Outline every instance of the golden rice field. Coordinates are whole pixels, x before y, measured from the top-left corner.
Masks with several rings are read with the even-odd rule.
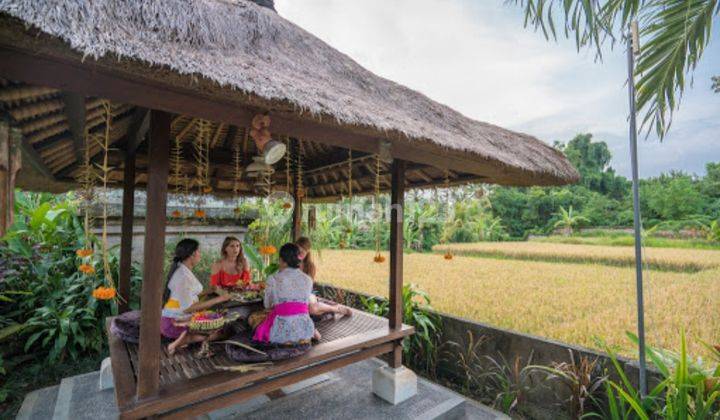
[[[636,330],[635,279],[634,268],[592,264],[565,264],[552,262],[458,256],[444,261],[442,254],[405,254],[404,275],[405,283],[414,283],[430,294],[433,306],[440,311],[501,327],[595,348],[595,337],[601,337],[612,345],[617,345],[623,353],[632,354],[635,347],[626,339],[625,332]],[[646,271],[646,324],[648,343],[674,349],[678,346],[680,328],[685,326],[690,342],[690,350],[698,355],[707,353],[696,338],[712,343],[720,343],[720,267],[694,273],[661,271]],[[374,263],[372,251],[323,250],[318,259],[318,281],[377,295],[387,296],[388,262]],[[681,254],[697,262],[696,251],[665,254],[666,258],[678,258]],[[522,243],[502,244],[501,248],[509,253]],[[573,250],[582,255],[592,255],[587,249]],[[603,247],[594,247],[600,255],[608,251]]]
[[[453,254],[462,255],[496,257],[529,260],[538,260],[554,262],[600,263],[609,265],[626,266],[634,266],[634,248],[629,246],[608,246],[584,245],[538,242],[485,242],[481,243],[470,243],[438,245],[433,248],[436,252],[445,252],[449,249]],[[698,271],[708,269],[720,268],[720,251],[715,250],[668,248],[644,248],[643,260],[646,266],[653,269],[676,271]]]

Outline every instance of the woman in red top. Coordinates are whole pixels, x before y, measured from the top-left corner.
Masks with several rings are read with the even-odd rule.
[[[226,289],[249,284],[251,279],[248,262],[244,255],[241,242],[238,238],[230,236],[223,241],[221,249],[222,258],[211,265],[211,286]]]

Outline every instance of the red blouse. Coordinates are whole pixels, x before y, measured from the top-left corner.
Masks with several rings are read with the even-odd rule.
[[[239,281],[242,281],[242,284],[246,285],[250,283],[251,277],[249,270],[245,270],[241,273],[235,274],[229,274],[222,270],[221,270],[211,276],[211,286],[215,287],[219,287],[228,288],[236,287]]]

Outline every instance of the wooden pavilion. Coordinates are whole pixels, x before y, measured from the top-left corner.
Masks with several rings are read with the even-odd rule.
[[[509,185],[560,185],[576,181],[579,175],[562,154],[534,137],[473,120],[410,89],[377,76],[275,12],[272,0],[196,0],[190,1],[94,0],[0,1],[0,116],[0,210],[7,215],[15,179],[10,148],[20,148],[24,160],[15,185],[26,189],[58,192],[76,188],[81,170],[85,136],[105,130],[106,120],[101,117],[103,100],[110,101],[111,128],[110,182],[124,189],[119,294],[128,297],[134,188],[147,190],[146,238],[144,252],[140,346],[132,349],[111,338],[111,350],[118,403],[123,418],[199,413],[267,392],[309,376],[383,353],[391,353],[391,367],[402,366],[400,341],[413,330],[402,324],[402,208],[405,189],[452,183],[482,182]],[[179,182],[169,175],[171,144],[179,144],[188,165],[181,170],[192,177],[192,148],[202,129],[209,133],[209,179],[214,194],[257,194],[252,181],[233,178],[234,154],[240,153],[243,168],[259,152],[248,136],[253,117],[261,113],[271,116],[270,132],[303,156],[302,180],[290,186],[295,202],[293,210],[293,237],[300,235],[303,200],[333,200],[349,192],[348,183],[356,193],[373,191],[375,180],[372,166],[375,156],[382,156],[382,190],[391,192],[390,283],[389,322],[360,314],[356,330],[335,326],[328,338],[305,355],[274,366],[266,371],[242,374],[198,367],[196,373],[169,380],[176,361],[163,356],[160,339],[167,191]],[[273,176],[278,186],[288,185],[282,160]],[[100,149],[90,149],[91,159],[99,159]]]

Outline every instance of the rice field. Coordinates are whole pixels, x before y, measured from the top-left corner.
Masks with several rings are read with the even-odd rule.
[[[449,250],[456,255],[464,255],[555,262],[580,263],[598,263],[607,265],[628,266],[634,266],[634,247],[582,245],[540,242],[484,242],[480,243],[470,243],[438,245],[433,248],[434,251],[443,253]],[[668,248],[643,248],[643,259],[645,266],[651,269],[660,270],[688,272],[697,272],[703,270],[720,268],[720,251],[715,250]]]
[[[581,345],[596,348],[595,337],[600,337],[626,354],[633,354],[634,348],[625,337],[625,331],[636,331],[635,280],[634,268],[604,265],[595,263],[565,264],[555,262],[477,257],[456,255],[452,260],[445,260],[442,255],[410,253],[405,255],[404,276],[406,283],[414,283],[430,294],[434,308],[440,311],[501,327]],[[646,324],[648,343],[674,350],[678,345],[680,327],[686,327],[691,350],[695,355],[707,354],[698,339],[711,343],[720,343],[720,268],[712,268],[696,272],[646,271]],[[387,297],[388,262],[374,263],[372,251],[323,250],[318,258],[318,281]],[[690,253],[666,254],[662,257],[682,261],[678,255],[682,255],[694,262],[700,261],[695,250]],[[500,250],[514,256],[512,247],[524,248],[522,243],[500,243]],[[593,255],[588,249],[573,250],[582,257]],[[593,247],[601,257],[607,250],[603,247]],[[543,243],[556,253],[561,249]],[[707,266],[714,267],[713,262],[703,261]]]

